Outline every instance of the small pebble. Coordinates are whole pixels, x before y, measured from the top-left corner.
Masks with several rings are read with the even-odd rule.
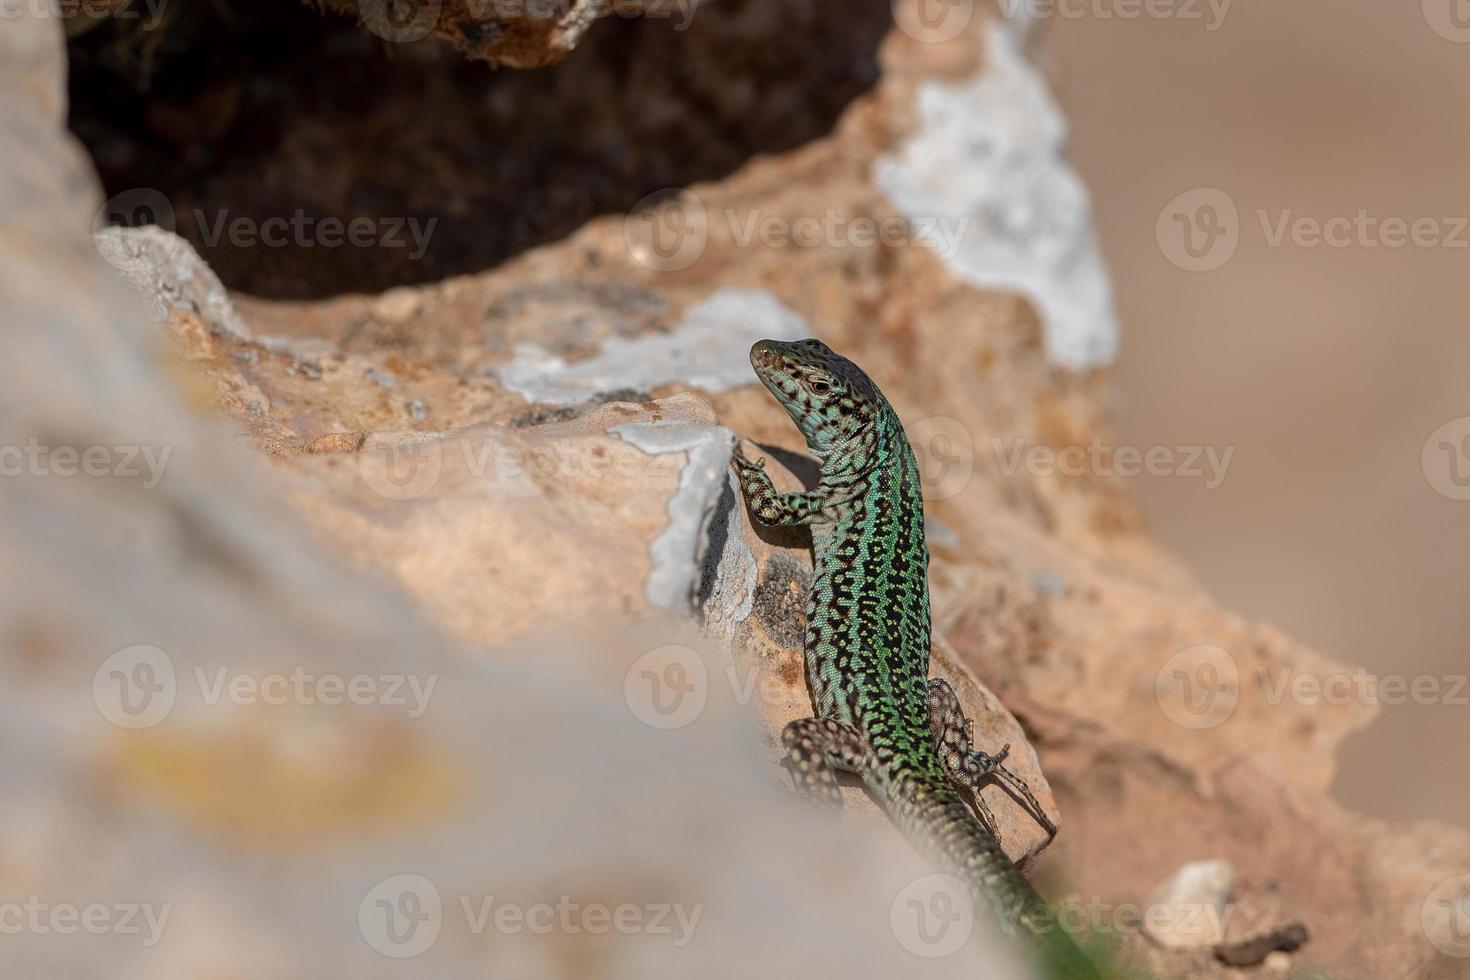
[[[1267,970],[1278,973],[1285,973],[1291,968],[1291,958],[1289,954],[1281,951],[1275,951],[1267,955],[1264,964]]]
[[[427,407],[420,401],[416,399],[407,402],[407,409],[411,417],[416,421],[424,421],[427,417]]]

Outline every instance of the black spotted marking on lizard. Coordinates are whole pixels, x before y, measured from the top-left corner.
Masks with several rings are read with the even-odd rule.
[[[816,717],[791,723],[782,735],[797,786],[830,803],[840,802],[835,772],[855,771],[907,835],[964,875],[978,902],[991,904],[1005,929],[1026,931],[1054,975],[1081,980],[1099,975],[1002,849],[992,830],[970,808],[984,805],[972,791],[990,777],[1004,779],[1040,810],[1028,788],[1003,765],[1004,748],[995,757],[971,750],[969,727],[948,684],[929,678],[931,623],[927,571],[929,558],[918,467],[897,413],[866,373],[814,339],[788,343],[765,340],[753,346],[750,359],[761,382],[786,409],[820,463],[820,479],[814,490],[778,494],[762,466],[737,449],[732,462],[753,519],[766,526],[809,525],[813,536],[814,570],[805,603],[804,661]]]

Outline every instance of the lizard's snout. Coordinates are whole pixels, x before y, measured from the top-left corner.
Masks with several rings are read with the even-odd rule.
[[[762,340],[751,346],[750,359],[753,365],[758,368],[775,366],[779,359],[779,355],[773,342],[769,340]]]

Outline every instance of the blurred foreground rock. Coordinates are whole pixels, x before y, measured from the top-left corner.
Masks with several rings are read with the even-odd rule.
[[[787,416],[750,377],[744,349],[758,337],[818,334],[865,366],[897,405],[921,454],[928,492],[939,671],[959,687],[984,749],[1013,742],[1012,759],[1062,825],[1061,837],[1033,867],[1048,895],[1163,976],[1236,976],[1208,948],[1164,950],[1142,940],[1140,906],[1181,864],[1224,857],[1235,871],[1235,894],[1311,935],[1289,964],[1345,977],[1457,976],[1470,841],[1445,827],[1389,827],[1345,813],[1327,798],[1338,742],[1371,719],[1368,709],[1272,696],[1280,676],[1320,678],[1342,669],[1277,632],[1220,610],[1152,546],[1120,482],[1098,474],[1072,477],[1010,462],[1034,447],[1056,452],[1107,441],[1108,360],[1116,340],[1083,194],[1059,154],[1061,123],[1013,28],[976,22],[943,44],[896,29],[882,45],[882,81],[848,107],[831,135],[609,219],[485,272],[411,289],[298,304],[231,296],[183,241],[158,230],[90,232],[100,197],[82,155],[61,129],[60,27],[26,16],[0,40],[0,63],[17,97],[0,115],[6,162],[3,291],[15,327],[0,335],[0,446],[102,448],[111,475],[76,477],[59,455],[0,483],[0,637],[7,807],[0,868],[6,894],[171,911],[151,946],[119,931],[84,938],[40,929],[12,938],[18,974],[93,976],[402,976],[402,956],[428,976],[974,976],[970,954],[935,960],[903,916],[926,872],[852,787],[853,818],[834,825],[789,808],[773,740],[782,722],[809,711],[799,664],[801,595],[811,565],[803,535],[752,529],[726,470],[736,435],[759,443],[788,489],[815,475]],[[486,897],[516,904],[701,908],[691,935],[498,928]],[[1042,838],[1020,807],[987,789],[1014,856],[1035,856]],[[985,120],[984,140],[945,121],[972,111]],[[990,977],[1007,974],[976,928]],[[1227,922],[1226,943],[1262,938]]]

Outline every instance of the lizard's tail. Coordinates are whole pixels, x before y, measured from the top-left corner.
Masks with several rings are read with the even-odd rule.
[[[946,775],[916,773],[897,787],[902,802],[896,814],[914,840],[940,857],[967,883],[977,912],[987,906],[993,908],[1003,931],[1009,934],[1021,933],[1026,946],[1039,954],[1040,966],[1050,980],[1100,980],[1100,971],[1063,929],[1052,910],[1005,853],[996,839],[981,823]]]

